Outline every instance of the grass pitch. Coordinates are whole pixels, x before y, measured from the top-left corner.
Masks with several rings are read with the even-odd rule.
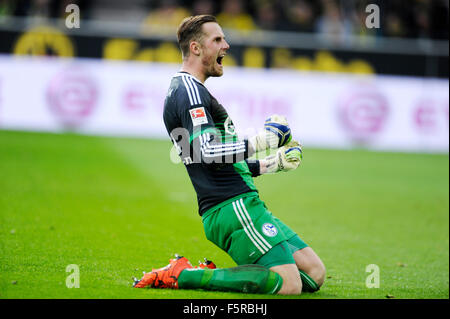
[[[226,298],[345,298],[410,298],[414,299],[449,298],[449,155],[404,154],[361,151],[345,151],[305,149],[302,166],[293,172],[258,177],[255,181],[262,199],[273,213],[293,228],[321,257],[327,268],[327,279],[320,292],[292,297],[237,294],[196,290],[132,289],[131,277],[167,264],[173,253],[184,255],[194,263],[206,256],[220,267],[236,266],[231,258],[205,238],[197,209],[195,193],[182,163],[175,166],[169,159],[170,141],[92,137],[69,134],[53,134],[0,131],[0,298],[170,298],[175,299]],[[380,269],[380,288],[366,288],[366,267],[375,263]],[[66,288],[67,265],[77,264],[80,271],[80,288]]]

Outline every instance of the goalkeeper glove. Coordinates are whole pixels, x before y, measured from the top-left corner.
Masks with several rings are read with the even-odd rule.
[[[296,141],[291,141],[286,145],[280,148],[275,155],[272,155],[265,158],[266,164],[266,173],[276,173],[282,171],[288,171],[296,169],[300,165],[302,158],[302,149],[300,144]]]
[[[285,145],[292,139],[291,131],[288,123],[285,117],[280,115],[273,115],[266,120],[264,126],[264,131],[249,139],[250,144],[253,146],[254,153],[268,149],[275,149]]]

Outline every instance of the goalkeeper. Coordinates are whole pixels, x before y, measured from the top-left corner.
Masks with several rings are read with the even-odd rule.
[[[313,292],[319,289],[324,280],[325,268],[319,257],[295,232],[272,214],[260,199],[252,178],[261,175],[292,170],[298,167],[302,158],[302,149],[298,142],[292,140],[289,126],[284,116],[274,115],[266,120],[263,130],[255,136],[241,141],[237,138],[232,121],[223,106],[212,96],[203,84],[208,77],[220,77],[223,73],[222,61],[229,47],[223,33],[214,16],[203,15],[185,18],[178,28],[178,41],[182,52],[183,60],[181,69],[172,79],[164,105],[164,124],[187,170],[197,195],[199,211],[207,238],[230,255],[238,266],[230,268],[216,268],[214,263],[208,261],[198,267],[193,267],[186,257],[176,256],[168,265],[145,274],[141,280],[135,280],[134,287],[198,289],[273,294],[299,294],[303,291]],[[259,160],[249,160],[255,153],[276,150],[274,154]]]

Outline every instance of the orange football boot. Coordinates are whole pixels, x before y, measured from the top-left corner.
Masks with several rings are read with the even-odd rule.
[[[215,264],[211,261],[206,258],[204,258],[204,262],[203,263],[199,261],[199,266],[193,267],[196,268],[203,269],[207,268],[211,269],[215,269],[217,268]]]
[[[182,256],[175,255],[175,259],[170,259],[170,263],[166,266],[158,269],[154,269],[148,273],[144,273],[142,280],[135,280],[133,287],[138,288],[167,288],[178,289],[178,279],[179,275],[184,269],[193,268],[191,264],[188,259]]]

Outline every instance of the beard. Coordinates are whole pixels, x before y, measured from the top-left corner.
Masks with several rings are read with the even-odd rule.
[[[203,57],[202,60],[202,64],[204,68],[205,72],[206,77],[219,77],[223,75],[223,70],[222,66],[217,63],[217,57],[213,56],[209,56],[207,57]]]

